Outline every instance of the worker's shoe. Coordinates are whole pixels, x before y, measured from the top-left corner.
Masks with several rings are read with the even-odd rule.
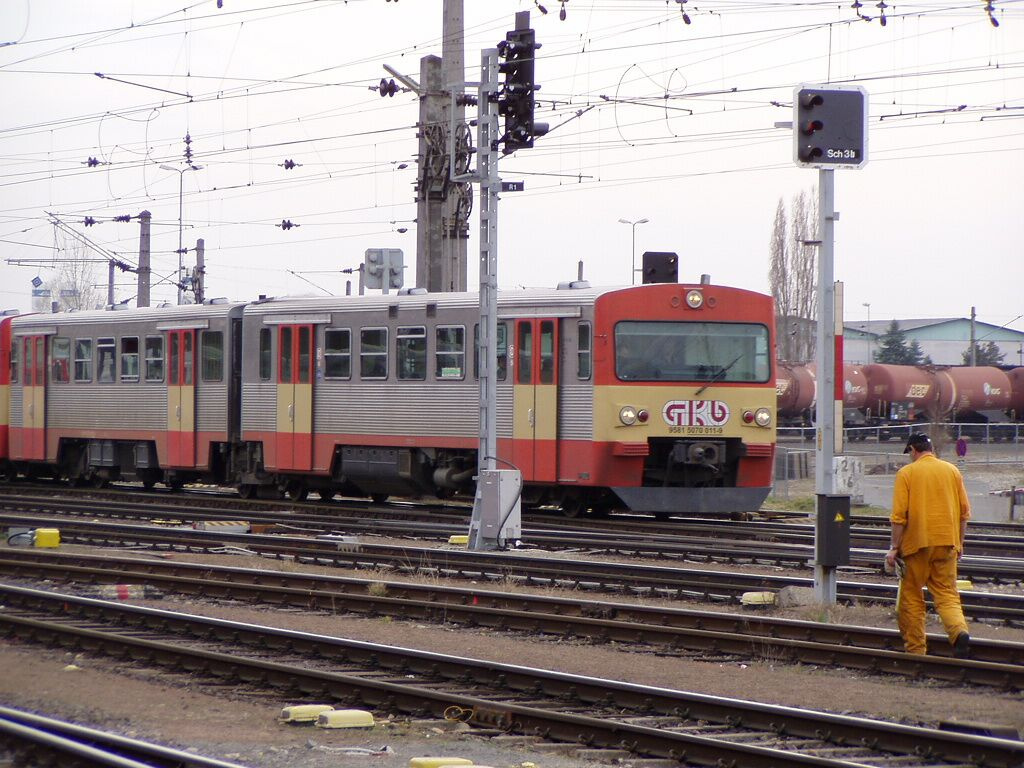
[[[953,657],[959,659],[965,659],[969,658],[970,646],[970,637],[967,631],[959,633],[953,643]]]

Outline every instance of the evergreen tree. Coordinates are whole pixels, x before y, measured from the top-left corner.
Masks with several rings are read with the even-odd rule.
[[[904,332],[900,330],[898,322],[893,320],[885,333],[879,339],[879,349],[874,355],[874,361],[880,363],[903,365],[910,365],[918,363],[923,357],[921,349],[915,340],[912,345],[908,346]]]
[[[931,363],[930,357],[925,356],[917,340],[916,339],[911,342],[907,351],[908,364],[915,365],[922,365]]]
[[[974,347],[975,351],[975,364],[978,366],[997,366],[1002,364],[1004,360],[1005,354],[1001,352],[996,344],[992,341],[989,341],[984,344],[975,343]],[[964,365],[969,365],[971,356],[971,348],[969,344],[967,348],[962,354],[962,360]]]

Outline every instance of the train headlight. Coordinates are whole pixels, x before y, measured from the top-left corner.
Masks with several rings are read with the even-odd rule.
[[[754,419],[756,424],[761,427],[766,427],[770,425],[772,417],[771,412],[768,408],[760,408],[755,412]]]
[[[623,406],[619,412],[619,418],[622,424],[629,426],[635,424],[638,418],[637,411],[633,406]]]
[[[686,302],[688,307],[692,309],[698,309],[704,304],[704,298],[702,293],[700,290],[692,289],[686,293]]]
[[[640,409],[637,413],[637,419],[639,423],[644,424],[648,421],[650,416],[649,412],[645,409]]]

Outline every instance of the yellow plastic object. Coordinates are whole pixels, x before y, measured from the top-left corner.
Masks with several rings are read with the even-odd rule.
[[[331,705],[317,704],[309,704],[305,705],[294,705],[283,708],[279,717],[279,722],[286,723],[296,723],[315,722],[322,713],[334,710]]]
[[[60,546],[60,534],[58,529],[50,528],[40,528],[35,530],[34,541],[35,548],[55,548]]]
[[[956,584],[958,591],[968,591],[973,590],[973,584],[970,580],[964,579],[958,579]]]
[[[469,759],[457,757],[415,757],[410,759],[409,768],[441,768],[441,766],[464,766],[473,765],[473,761]]]
[[[776,599],[775,592],[765,591],[760,592],[746,592],[741,595],[741,605],[751,607],[762,607],[775,605]]]
[[[469,535],[451,535],[448,540],[448,544],[453,545],[468,545],[469,539]]]
[[[375,724],[372,714],[366,711],[354,709],[324,711],[318,715],[315,725],[319,728],[333,729],[340,728],[373,728]]]

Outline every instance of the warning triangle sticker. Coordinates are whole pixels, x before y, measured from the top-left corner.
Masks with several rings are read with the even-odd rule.
[[[837,513],[834,518],[834,522],[844,522],[845,519],[842,513]]]

